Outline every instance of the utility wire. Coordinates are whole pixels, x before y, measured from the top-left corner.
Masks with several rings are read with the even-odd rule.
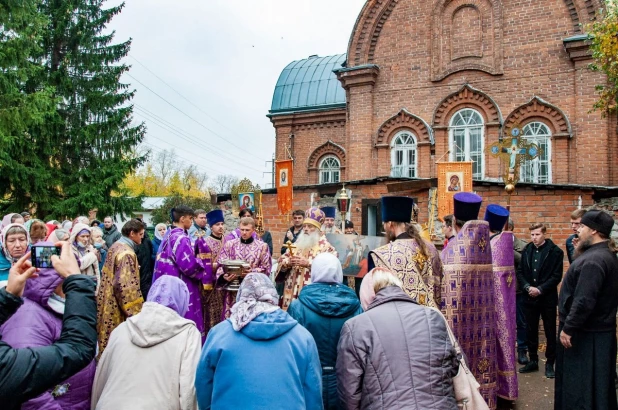
[[[231,132],[237,136],[241,138],[246,139],[246,137],[244,137],[215,119],[215,118],[210,115],[196,104],[191,101],[183,95],[173,87],[154,72],[151,70],[143,63],[131,54],[128,55],[147,71],[159,80],[173,91],[184,100],[190,104],[209,118],[222,127]]]
[[[180,109],[160,95],[153,90],[142,82],[127,72],[126,75],[131,78],[135,81],[140,84],[149,91],[161,99],[169,105],[188,118],[205,129],[218,138],[224,141],[233,146],[241,151],[245,149],[237,145],[228,139],[225,138],[220,135],[192,117]]]
[[[198,137],[185,131],[146,109],[135,105],[134,108],[139,111],[135,114],[170,132],[178,136],[186,141],[196,145],[201,149],[212,154],[215,157],[222,157],[232,162],[238,161],[239,157],[238,155],[236,158],[230,157],[222,151],[216,152],[212,151],[210,148],[202,146],[202,142],[199,141]],[[263,172],[253,167],[247,166],[246,167],[254,170],[257,172]],[[244,157],[246,161],[251,161],[251,159]],[[230,164],[218,164],[222,166],[227,166]],[[211,161],[216,162],[210,158],[208,159]]]

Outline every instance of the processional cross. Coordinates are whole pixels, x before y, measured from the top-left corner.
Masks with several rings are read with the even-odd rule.
[[[507,209],[510,208],[510,201],[512,193],[515,191],[515,186],[519,181],[520,165],[527,160],[532,160],[538,157],[541,153],[540,147],[533,143],[528,143],[525,139],[519,138],[521,131],[518,127],[513,127],[510,132],[512,137],[501,140],[492,144],[488,147],[489,153],[494,157],[502,159],[502,178],[505,184],[505,189],[508,195],[507,205]]]
[[[286,248],[289,250],[290,256],[294,257],[294,250],[298,247],[292,243],[292,242],[288,240],[285,245],[282,246]]]

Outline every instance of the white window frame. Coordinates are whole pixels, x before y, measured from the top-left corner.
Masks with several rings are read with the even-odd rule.
[[[340,159],[333,155],[328,155],[320,160],[318,168],[319,176],[319,184],[332,183],[336,183],[340,182],[341,176],[341,164]],[[338,166],[331,166],[327,168],[325,163],[329,161],[334,160]],[[328,181],[325,182],[325,176],[328,175]]]
[[[464,147],[462,147],[464,156],[463,161],[471,161],[470,141],[471,143],[470,131],[473,129],[480,128],[480,172],[473,173],[473,179],[484,179],[485,175],[485,155],[484,151],[485,147],[485,125],[483,117],[478,111],[470,108],[465,108],[456,112],[451,118],[449,122],[449,139],[450,161],[458,161],[456,154],[455,133],[458,130],[464,130]],[[480,119],[480,124],[469,124],[455,126],[454,124],[456,119],[465,112],[471,112]]]
[[[530,161],[525,161],[520,168],[520,178],[521,182],[538,183],[543,183],[552,184],[552,136],[550,128],[544,123],[540,121],[534,121],[525,125],[522,129],[522,139],[525,139],[529,143],[536,143],[543,152],[544,159],[537,158]],[[539,173],[540,163],[544,161],[547,165],[547,182],[540,182]],[[532,179],[526,179],[526,167],[533,167],[532,172]],[[544,132],[540,132],[540,128],[544,128]]]
[[[391,147],[391,177],[417,178],[418,157],[417,140],[416,136],[412,132],[405,130],[399,132],[392,138]],[[401,153],[402,164],[397,165],[398,159],[396,154]],[[411,144],[405,144],[403,140],[409,138],[413,141]],[[411,150],[413,157],[411,165],[409,162],[409,154]]]

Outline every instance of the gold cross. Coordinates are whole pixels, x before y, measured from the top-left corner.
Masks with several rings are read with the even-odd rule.
[[[506,279],[508,287],[510,288],[511,285],[513,281],[513,277],[512,274],[509,274]]]
[[[205,236],[206,236],[206,231],[204,230],[199,230],[195,233],[195,237],[197,238],[201,238]]]
[[[422,269],[423,266],[427,259],[425,256],[424,256],[417,250],[412,258],[413,261]]]
[[[288,240],[285,245],[282,246],[286,248],[287,248],[290,254],[290,256],[294,256],[294,249],[295,249],[298,247],[292,243],[292,242]]]
[[[487,243],[484,237],[481,237],[481,238],[478,244],[479,247],[484,254],[485,250]]]
[[[511,130],[512,138],[506,138],[501,141],[496,142],[488,146],[487,150],[493,157],[501,159],[504,168],[502,177],[505,184],[511,184],[515,185],[519,179],[519,173],[520,165],[525,161],[537,158],[542,152],[540,148],[534,143],[528,143],[524,138],[518,138],[521,131],[517,127]]]

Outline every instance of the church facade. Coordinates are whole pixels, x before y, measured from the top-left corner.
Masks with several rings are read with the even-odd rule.
[[[345,54],[325,57],[314,56],[290,63],[279,76],[269,116],[276,133],[276,159],[294,158],[294,206],[303,209],[311,205],[311,196],[327,203],[344,181],[352,193],[351,218],[362,234],[381,234],[378,201],[381,195],[407,195],[415,198],[420,207],[419,222],[428,222],[432,191],[436,187],[437,161],[473,161],[474,190],[485,198],[484,204],[507,202],[500,176],[501,163],[486,152],[486,147],[498,141],[513,128],[521,129],[523,138],[538,145],[543,150],[539,158],[524,163],[511,207],[519,235],[527,235],[527,224],[538,221],[547,223],[550,235],[560,244],[569,235],[569,213],[579,206],[606,203],[611,209],[618,194],[618,135],[616,115],[604,117],[591,109],[596,98],[595,85],[605,83],[604,76],[587,68],[592,61],[584,26],[595,19],[602,0],[368,0],[358,17]],[[266,190],[263,199],[265,224],[277,241],[288,226],[287,216],[277,216],[275,190]]]

